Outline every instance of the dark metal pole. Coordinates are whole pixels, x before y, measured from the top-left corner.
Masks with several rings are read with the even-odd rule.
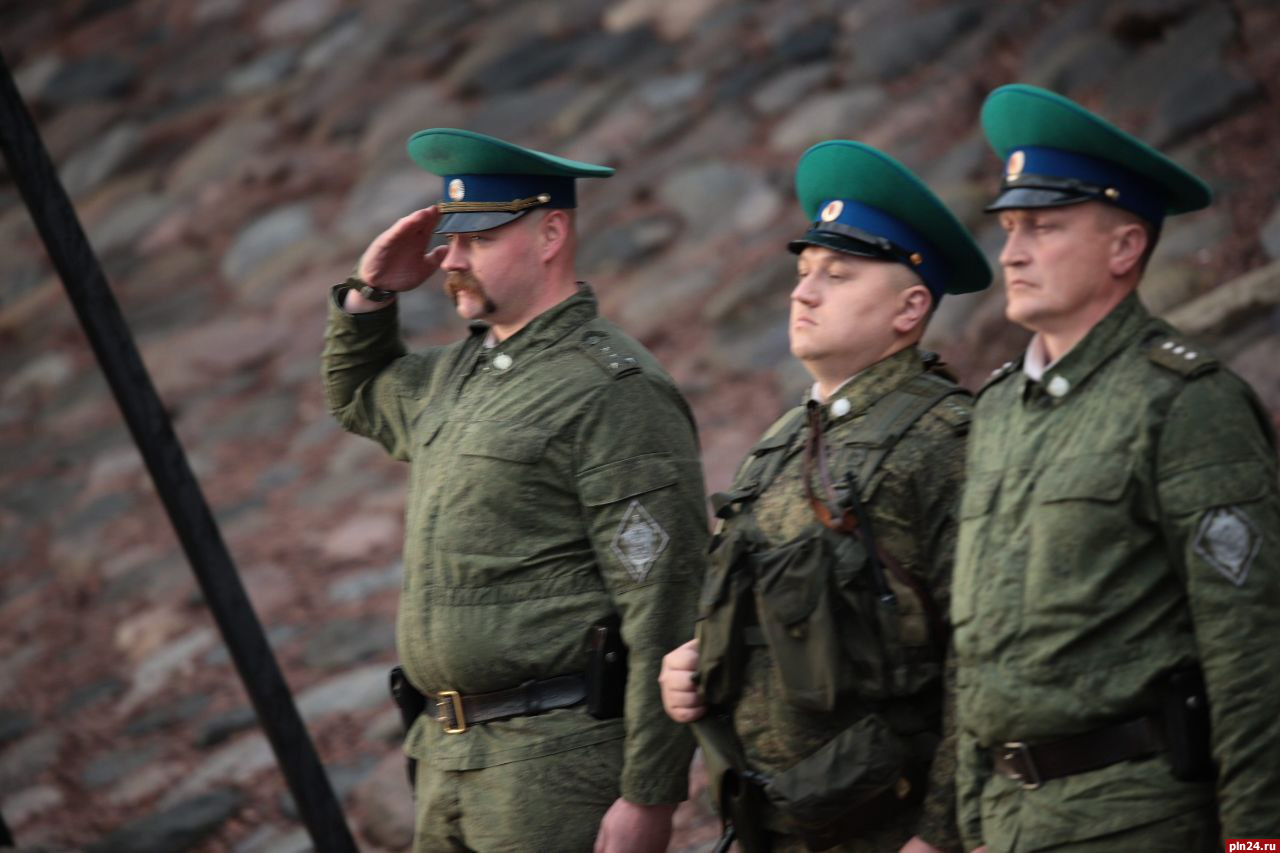
[[[299,813],[318,851],[356,852],[354,840],[219,531],[103,273],[4,60],[0,54],[0,150],[75,309],[190,562],[299,809]]]

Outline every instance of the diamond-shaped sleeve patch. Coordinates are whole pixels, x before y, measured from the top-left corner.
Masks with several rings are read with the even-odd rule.
[[[1196,553],[1235,585],[1243,587],[1252,564],[1260,548],[1261,538],[1248,516],[1238,507],[1220,507],[1207,512],[1201,522],[1194,545]]]
[[[633,500],[624,513],[618,529],[611,543],[611,549],[633,579],[638,582],[644,580],[659,556],[666,548],[670,537],[638,500]]]

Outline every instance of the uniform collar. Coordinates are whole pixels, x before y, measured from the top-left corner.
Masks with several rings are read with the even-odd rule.
[[[1132,292],[1099,322],[1070,350],[1053,363],[1043,367],[1043,372],[1038,381],[1028,378],[1024,390],[1026,394],[1047,394],[1049,398],[1056,400],[1064,399],[1072,393],[1093,373],[1129,342],[1149,320],[1150,316],[1134,292]],[[1030,346],[1026,358],[1032,359]]]
[[[909,346],[864,369],[849,379],[820,404],[829,413],[832,420],[837,421],[863,413],[887,394],[922,372],[923,362],[917,347]],[[806,402],[813,399],[811,390]]]
[[[489,350],[496,359],[500,354],[512,359],[533,354],[553,344],[583,324],[598,316],[598,305],[592,289],[586,282],[577,282],[577,292],[542,313],[504,341],[498,342]],[[489,332],[489,324],[479,321],[470,325],[471,333],[482,341]]]

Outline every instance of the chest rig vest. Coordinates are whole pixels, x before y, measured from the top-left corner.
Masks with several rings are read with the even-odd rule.
[[[876,544],[863,504],[871,499],[879,483],[876,473],[897,442],[925,413],[951,395],[969,393],[944,377],[926,371],[885,395],[832,447],[826,447],[816,402],[789,412],[751,451],[728,492],[711,496],[721,526],[712,542],[708,574],[699,602],[700,684],[709,705],[724,711],[732,707],[740,692],[743,666],[750,645],[766,645],[780,674],[787,701],[806,710],[832,711],[842,697],[853,695],[871,704],[914,695],[940,678],[946,631],[937,605],[922,584]],[[805,490],[815,517],[796,537],[780,545],[766,541],[755,516],[756,502],[796,453],[804,453]]]

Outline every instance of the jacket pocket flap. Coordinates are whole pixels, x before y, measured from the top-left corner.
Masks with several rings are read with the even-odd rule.
[[[472,424],[467,426],[458,444],[458,452],[463,455],[490,457],[520,463],[531,463],[537,461],[542,455],[550,436],[547,432],[524,427],[514,428],[503,428],[490,424]]]
[[[675,461],[665,454],[648,454],[603,465],[580,474],[578,478],[580,497],[583,504],[589,506],[605,505],[672,485],[678,481],[678,470]]]
[[[1122,496],[1131,477],[1129,462],[1125,457],[1110,454],[1073,458],[1039,475],[1035,488],[1038,501],[1044,503],[1071,500],[1090,500],[1112,502],[1117,500]]]

